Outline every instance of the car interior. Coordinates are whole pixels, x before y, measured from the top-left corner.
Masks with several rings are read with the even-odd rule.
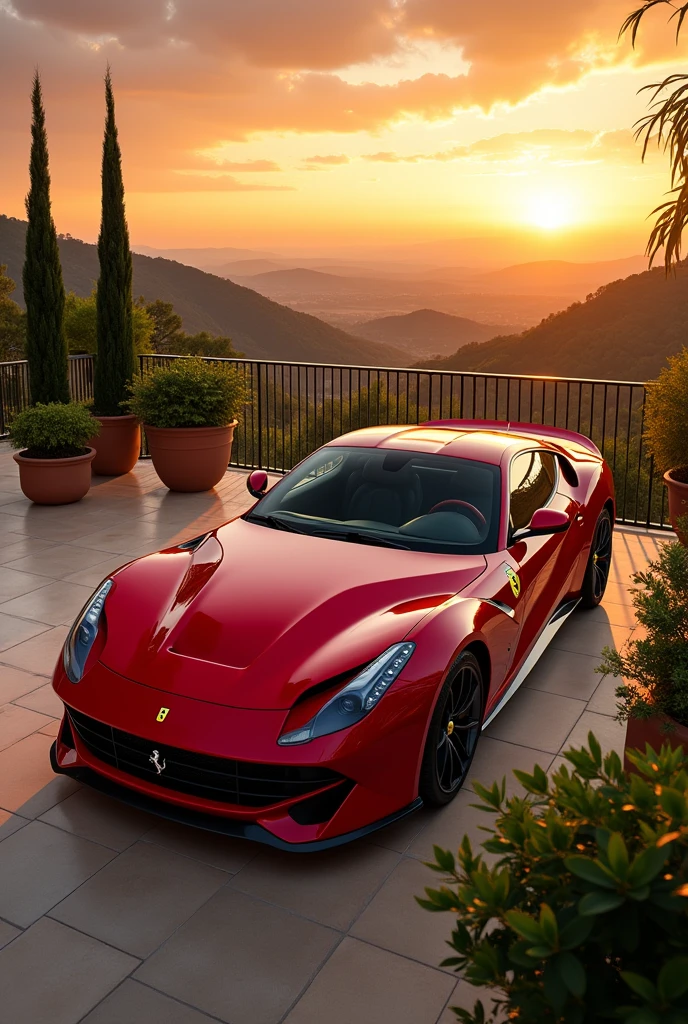
[[[482,553],[496,537],[499,513],[499,470],[496,466],[446,456],[404,451],[353,448],[349,449],[336,448],[317,452],[266,495],[260,504],[260,513],[283,514],[355,530],[376,532],[410,542],[417,541],[435,542],[441,548],[458,545]]]

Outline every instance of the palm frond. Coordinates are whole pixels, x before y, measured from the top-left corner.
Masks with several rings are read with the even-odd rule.
[[[684,20],[688,14],[688,2],[677,5],[671,0],[644,0],[641,6],[626,17],[619,32],[619,39],[630,31],[632,47],[635,47],[637,35],[642,19],[651,9],[660,5],[668,5],[673,11],[669,18],[669,22],[677,17],[676,39],[678,39]]]
[[[646,250],[651,267],[658,253],[663,249],[665,269],[668,274],[675,265],[681,261],[681,252],[682,234],[688,222],[688,166],[684,165],[682,183],[668,193],[672,197],[653,210],[651,216],[658,215],[650,235]]]

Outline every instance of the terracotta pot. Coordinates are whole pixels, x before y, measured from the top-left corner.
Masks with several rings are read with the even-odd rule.
[[[647,742],[655,751],[659,751],[662,745],[668,742],[672,748],[683,747],[688,758],[688,727],[680,724],[663,715],[658,715],[649,719],[638,719],[630,718],[627,723],[625,750],[637,748],[643,751]],[[624,768],[628,771],[635,771],[628,761],[624,756]],[[671,721],[674,728],[668,732],[663,731],[662,727]]]
[[[108,476],[119,476],[131,471],[139,458],[141,442],[141,430],[139,420],[132,414],[117,416],[95,416],[101,426],[101,433],[89,440],[88,445],[96,450],[96,455],[91,467],[93,474]]]
[[[678,473],[679,469],[673,469],[666,472],[663,478],[667,488],[668,494],[669,517],[672,525],[682,544],[688,546],[688,534],[679,530],[677,526],[678,517],[688,516],[688,483],[684,483],[674,479],[673,474]],[[683,474],[687,471],[683,469]]]
[[[236,420],[224,427],[162,428],[143,425],[155,469],[163,483],[172,491],[193,492],[210,490],[221,480],[228,467],[231,451],[234,429],[237,424]]]
[[[20,486],[25,496],[37,504],[49,505],[68,504],[81,500],[87,493],[91,484],[91,464],[96,454],[94,448],[89,448],[88,453],[68,458],[46,459],[26,458],[21,451],[12,456],[19,466]]]

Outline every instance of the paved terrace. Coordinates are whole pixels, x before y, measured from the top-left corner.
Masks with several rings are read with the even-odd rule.
[[[422,861],[431,857],[433,843],[455,848],[465,832],[479,840],[485,817],[471,808],[467,789],[443,812],[422,812],[357,844],[324,854],[297,856],[167,823],[104,798],[50,771],[48,752],[57,730],[60,707],[48,680],[72,620],[101,578],[126,560],[195,535],[240,513],[249,503],[243,472],[230,471],[215,492],[198,495],[170,494],[147,462],[121,480],[96,479],[88,496],[77,505],[49,508],[33,506],[22,496],[10,451],[0,444],[0,1020],[8,1024],[208,1024],[212,1021],[250,1024],[450,1024],[450,1005],[473,1005],[477,992],[437,965],[444,956],[452,918],[420,911],[412,897],[434,880]],[[626,587],[629,575],[657,554],[662,536],[627,530],[617,531],[611,582],[602,608],[572,616],[525,685],[482,738],[471,775],[490,784],[513,769],[551,768],[566,745],[583,743],[591,728],[606,748],[622,749],[624,729],[614,720],[613,682],[594,673],[603,645],[626,641],[635,625]]]

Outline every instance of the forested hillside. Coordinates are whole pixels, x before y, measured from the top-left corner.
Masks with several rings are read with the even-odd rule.
[[[235,347],[248,357],[293,361],[334,362],[356,364],[391,365],[407,362],[409,358],[395,349],[351,335],[310,315],[292,310],[233,282],[176,262],[133,254],[134,296],[142,296],[149,302],[160,299],[171,303],[182,318],[184,330],[193,333],[205,331],[213,335],[230,336]],[[59,240],[65,287],[80,296],[89,296],[98,275],[97,251],[95,246],[65,236]],[[18,285],[13,298],[22,304],[21,285],[26,223],[0,215],[0,264],[7,264],[7,273]]]
[[[605,285],[583,302],[574,304],[521,334],[496,337],[484,343],[465,345],[446,359],[425,362],[421,365],[445,369],[641,381],[654,379],[670,354],[675,353],[688,343],[688,262],[678,266],[676,274],[666,277],[662,267]]]

